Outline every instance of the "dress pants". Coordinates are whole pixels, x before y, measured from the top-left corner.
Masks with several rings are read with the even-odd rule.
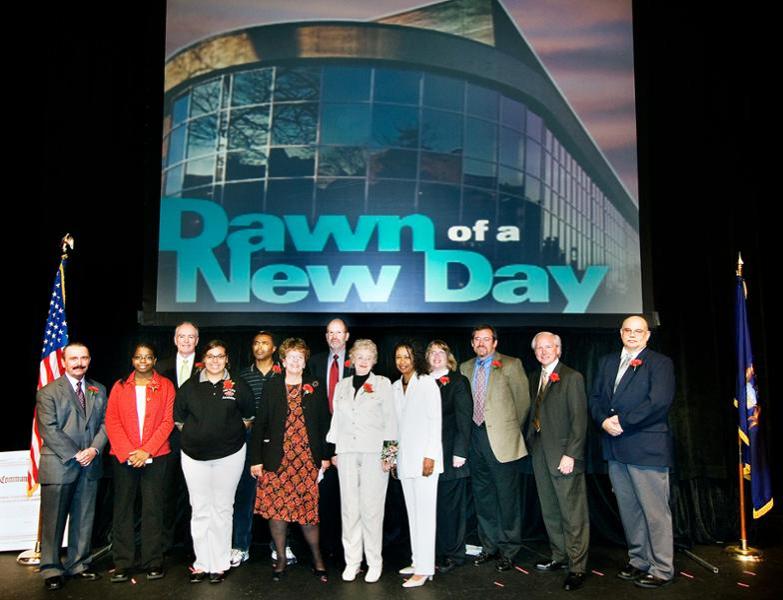
[[[415,573],[421,575],[433,575],[435,571],[435,545],[438,474],[434,474],[428,477],[401,478],[409,524],[412,555],[411,563],[415,569]]]
[[[201,461],[192,459],[183,451],[181,455],[182,467],[189,492],[192,511],[191,528],[195,557],[193,568],[197,571],[215,573],[227,571],[230,567],[230,560],[233,508],[236,489],[240,479],[246,456],[246,444],[241,449],[233,454],[219,459]]]
[[[583,473],[555,477],[551,475],[543,450],[532,451],[532,462],[538,495],[541,507],[542,515],[550,543],[552,560],[569,564],[569,572],[578,573],[586,573],[589,542],[589,520],[585,478]]]
[[[250,474],[250,453],[247,452],[245,461],[240,480],[237,486],[234,503],[232,537],[232,548],[248,552],[252,542],[253,515],[257,492],[258,480]],[[251,430],[247,430],[246,442],[249,443]]]
[[[184,478],[181,462],[180,431],[175,427],[169,439],[171,448],[168,460],[166,479],[164,505],[163,544],[164,554],[169,552],[178,542],[182,541],[188,550],[193,546],[189,531],[190,515],[190,504],[187,485]]]
[[[141,567],[146,570],[163,565],[163,518],[168,455],[153,458],[152,462],[141,468],[134,468],[113,458],[114,491],[112,548],[115,566],[119,569],[129,569],[135,565],[135,501],[140,487],[142,496],[141,519]]]
[[[327,556],[339,558],[343,552],[341,541],[341,510],[340,489],[338,469],[330,468],[324,472],[323,478],[319,484],[319,492],[320,538],[321,546]]]
[[[357,567],[361,564],[363,550],[369,567],[382,568],[382,557],[383,527],[385,500],[389,474],[382,469],[380,452],[364,453],[339,453],[337,462],[341,502],[342,538],[346,567]],[[320,519],[325,520],[331,516],[322,514]]]
[[[609,475],[615,493],[629,551],[629,561],[631,565],[661,579],[670,580],[674,577],[673,556],[673,530],[671,512],[669,504],[669,471],[667,467],[655,467],[631,465],[609,460]]]
[[[94,511],[98,485],[98,480],[90,480],[82,468],[76,481],[65,484],[41,484],[41,542],[40,575],[45,578],[64,575],[73,575],[87,569],[88,564],[84,562],[90,555]],[[69,517],[67,558],[63,564],[60,558],[60,554],[66,521]]]
[[[465,546],[467,499],[467,478],[444,480],[441,474],[438,484],[437,503],[436,556],[440,561],[448,558],[459,564],[465,563]]]
[[[506,558],[512,561],[521,548],[521,540],[520,459],[504,463],[498,462],[490,446],[485,424],[479,427],[473,424],[469,457],[479,537],[485,552],[492,554],[499,552]]]

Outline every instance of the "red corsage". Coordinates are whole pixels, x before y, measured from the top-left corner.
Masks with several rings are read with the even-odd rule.
[[[198,370],[203,370],[204,368],[204,363],[202,362],[196,362],[194,365],[194,367]]]
[[[367,393],[373,393],[374,389],[372,385],[368,382],[367,382],[363,384],[363,390]]]
[[[302,389],[303,389],[304,394],[310,394],[314,392],[314,389],[312,385],[308,384],[304,384]]]
[[[152,392],[154,393],[155,392],[159,389],[159,385],[156,383],[151,383],[149,384],[148,385],[148,389]]]
[[[351,360],[349,359],[344,361],[344,368],[351,368]]]
[[[447,385],[450,381],[449,377],[447,376],[443,376],[438,379],[438,380],[443,386]]]
[[[629,364],[634,370],[635,371],[637,367],[641,366],[644,362],[640,359],[636,358],[632,360],[631,360]]]
[[[228,379],[223,381],[223,389],[226,390],[230,390],[234,389],[235,385],[233,381],[230,379]]]
[[[87,387],[87,391],[91,393],[91,394],[95,394],[99,393],[99,389],[95,386],[90,385],[90,386]]]
[[[502,367],[502,363],[500,360],[496,359],[491,362],[491,367],[494,369],[498,369]]]
[[[280,365],[276,363],[272,365],[272,372],[275,374],[281,374],[282,370]]]

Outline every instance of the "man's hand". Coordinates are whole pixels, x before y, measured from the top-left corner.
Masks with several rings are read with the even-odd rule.
[[[82,450],[77,453],[74,457],[81,466],[85,467],[89,466],[94,459],[98,454],[97,449],[91,447]]]
[[[606,419],[602,422],[602,427],[606,432],[615,437],[621,435],[623,432],[623,430],[619,423],[619,418],[617,415],[613,415],[613,416]]]
[[[574,463],[574,459],[564,454],[561,458],[558,469],[562,474],[567,475],[573,473]]]

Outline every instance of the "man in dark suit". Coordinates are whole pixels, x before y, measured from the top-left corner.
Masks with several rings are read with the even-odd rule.
[[[98,482],[102,474],[101,453],[107,441],[104,422],[107,399],[105,386],[85,378],[90,362],[90,352],[84,344],[72,343],[63,349],[66,374],[40,389],[36,397],[36,415],[38,430],[43,440],[39,470],[41,486],[41,573],[47,589],[54,590],[62,587],[65,575],[86,580],[97,580],[100,576],[89,568],[88,563]],[[67,559],[63,564],[59,555],[67,518],[69,522]]]
[[[554,571],[565,568],[569,571],[563,586],[566,591],[578,590],[584,583],[589,543],[589,521],[584,470],[584,453],[587,423],[587,404],[583,376],[559,361],[562,349],[560,337],[549,332],[540,332],[534,337],[531,344],[541,368],[530,378],[530,390],[533,400],[526,431],[527,446],[530,452],[542,514],[550,542],[551,558],[537,563],[536,568],[543,571]]]
[[[668,414],[673,401],[675,386],[673,366],[669,358],[646,348],[650,333],[647,321],[641,316],[630,316],[623,322],[620,333],[623,344],[623,352],[607,355],[601,359],[590,399],[590,408],[593,419],[603,429],[603,455],[608,462],[610,479],[615,492],[629,550],[629,562],[618,574],[619,578],[632,581],[641,588],[658,588],[671,582],[674,577],[672,520],[669,502],[669,469],[673,463],[673,443],[668,424]]]
[[[342,319],[336,318],[327,323],[325,337],[330,351],[313,355],[308,362],[308,368],[311,375],[326,386],[328,406],[331,415],[333,411],[334,392],[337,382],[354,374],[347,353],[347,342],[350,336],[348,327]],[[343,550],[341,539],[341,515],[338,473],[337,469],[327,469],[319,486],[319,511],[322,516],[321,525],[321,539],[324,551],[328,556],[338,558],[342,556]]]
[[[460,364],[460,371],[471,383],[473,399],[473,421],[468,464],[470,465],[479,536],[483,547],[481,554],[473,562],[477,566],[495,559],[498,572],[512,569],[514,558],[521,547],[520,461],[527,453],[522,431],[530,405],[528,382],[520,360],[497,352],[497,337],[494,327],[484,324],[473,329],[471,344],[477,357]]]
[[[181,466],[181,449],[179,428],[174,427],[170,437],[171,453],[167,465],[167,488],[165,501],[163,543],[165,552],[169,552],[176,542],[184,537],[186,546],[190,546],[189,517],[190,512],[189,497]],[[159,373],[173,382],[176,389],[180,388],[188,379],[199,371],[196,351],[199,340],[199,330],[192,322],[184,321],[176,326],[173,340],[178,352],[174,355],[159,361],[157,365]]]

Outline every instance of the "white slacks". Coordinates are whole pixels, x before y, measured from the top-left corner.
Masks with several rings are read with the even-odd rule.
[[[244,444],[241,449],[234,454],[218,459],[201,461],[193,459],[182,451],[181,458],[182,469],[187,485],[192,509],[191,530],[194,552],[196,557],[193,567],[196,571],[215,573],[228,571],[230,567],[230,558],[234,500],[236,490],[245,462],[246,448]]]
[[[401,482],[403,490],[408,518],[412,553],[412,564],[415,569],[415,573],[421,575],[433,575],[435,571],[435,547],[437,500],[437,487],[439,475],[435,474],[428,477],[402,478]]]
[[[357,567],[361,564],[363,550],[369,567],[382,568],[382,546],[385,500],[389,474],[383,471],[379,452],[365,453],[348,452],[339,454],[337,462],[341,502],[342,536],[346,566]]]

